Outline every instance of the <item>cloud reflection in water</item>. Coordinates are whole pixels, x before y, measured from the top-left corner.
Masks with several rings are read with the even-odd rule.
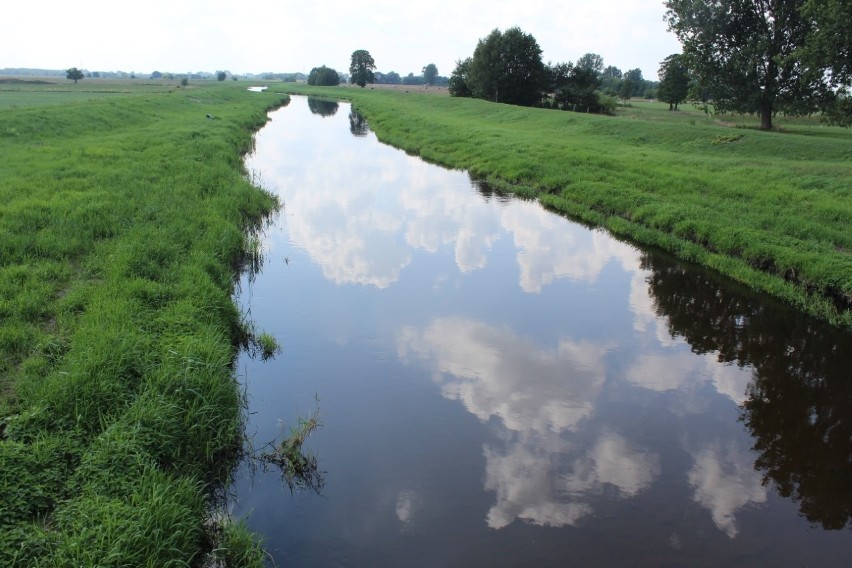
[[[592,414],[605,379],[604,357],[609,346],[562,339],[554,349],[544,349],[506,328],[498,328],[462,318],[435,319],[422,331],[407,326],[400,332],[398,350],[404,360],[415,358],[428,361],[433,369],[435,381],[446,398],[462,402],[467,410],[484,422],[495,419],[504,430],[505,449],[485,444],[486,472],[485,489],[496,493],[497,502],[487,514],[487,524],[493,528],[502,528],[517,519],[540,525],[557,526],[572,525],[593,512],[587,496],[601,494],[605,486],[615,488],[618,497],[632,497],[648,487],[660,471],[658,457],[652,453],[634,449],[626,439],[611,431],[601,431],[587,449],[567,434],[577,432]]]

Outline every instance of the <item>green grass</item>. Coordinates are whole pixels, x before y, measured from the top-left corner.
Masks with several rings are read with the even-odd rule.
[[[56,77],[42,78],[37,77],[9,78],[0,78],[0,110],[62,105],[94,101],[98,99],[119,97],[144,93],[165,93],[178,89],[179,80],[167,81],[163,80],[127,79],[109,79],[89,78],[81,80],[76,84],[71,81]]]
[[[212,84],[184,89],[121,86],[125,92],[104,96],[93,88],[86,100],[82,80],[74,93],[51,92],[51,86],[31,85],[32,97],[56,97],[55,104],[0,110],[0,327],[0,566],[200,566],[204,552],[222,544],[211,541],[205,522],[211,508],[211,491],[226,482],[242,446],[242,399],[231,366],[244,330],[231,296],[235,279],[250,245],[246,230],[277,205],[275,198],[248,183],[241,156],[252,147],[252,133],[266,121],[266,110],[283,103],[282,95],[246,92],[244,84]],[[231,558],[241,557],[235,543],[248,543],[237,526],[223,531]],[[243,554],[256,558],[252,544]]]
[[[445,166],[466,169],[508,191],[540,200],[545,206],[573,218],[604,227],[633,241],[669,250],[684,259],[706,265],[752,287],[782,299],[804,311],[843,326],[852,324],[852,131],[825,127],[815,119],[776,120],[782,132],[759,132],[751,117],[707,115],[687,105],[681,112],[669,112],[664,105],[637,101],[610,117],[516,107],[473,100],[387,89],[317,88],[288,84],[272,88],[350,99],[367,118],[380,140]]]

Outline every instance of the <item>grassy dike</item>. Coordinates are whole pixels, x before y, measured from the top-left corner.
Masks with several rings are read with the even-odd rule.
[[[290,84],[273,88],[351,100],[382,141],[447,167],[464,169],[506,191],[537,200],[550,209],[646,245],[662,248],[684,259],[708,266],[752,287],[787,301],[801,310],[845,327],[852,327],[852,131],[820,126],[816,120],[778,121],[785,132],[767,133],[722,122],[748,120],[738,117],[705,117],[700,111],[668,112],[663,106],[638,103],[610,117],[524,108],[399,89],[346,87],[318,88]]]
[[[247,229],[277,206],[275,198],[247,181],[241,156],[251,148],[253,132],[266,122],[266,111],[287,101],[282,95],[246,92],[246,85],[218,84],[120,90],[83,101],[79,92],[87,88],[110,89],[94,81],[80,83],[72,99],[40,93],[36,106],[0,105],[0,416],[0,566],[201,566],[206,552],[219,547],[218,559],[234,566],[261,562],[258,546],[240,525],[215,526],[210,520],[214,489],[226,482],[241,448],[242,399],[232,366],[245,327],[231,297],[235,280],[248,244]]]

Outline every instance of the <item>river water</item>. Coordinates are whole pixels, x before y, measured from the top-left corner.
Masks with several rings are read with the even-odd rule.
[[[242,471],[234,488],[233,516],[246,517],[279,566],[305,566],[847,566],[852,553],[852,375],[852,337],[739,288],[707,272],[639,248],[546,211],[536,203],[499,196],[461,171],[448,171],[380,143],[348,105],[294,97],[257,135],[256,149],[246,164],[262,185],[280,194],[284,207],[263,235],[264,262],[258,272],[244,276],[238,300],[259,329],[274,334],[284,349],[275,359],[264,361],[245,354],[238,363],[249,397],[249,432],[259,447],[319,407],[322,425],[305,443],[325,474],[322,492],[290,490],[276,471]]]

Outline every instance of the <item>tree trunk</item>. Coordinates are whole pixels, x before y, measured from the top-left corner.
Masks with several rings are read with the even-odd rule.
[[[772,105],[769,103],[762,103],[760,109],[760,118],[761,122],[760,127],[761,130],[772,130]]]

